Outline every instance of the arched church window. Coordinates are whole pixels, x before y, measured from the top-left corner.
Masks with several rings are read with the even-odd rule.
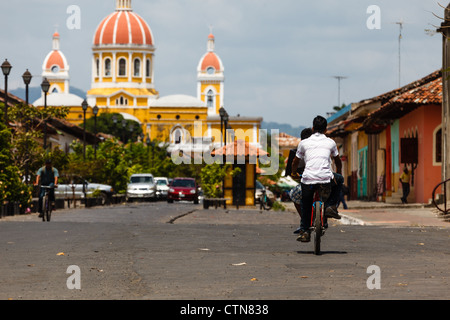
[[[111,76],[111,59],[107,58],[104,63],[105,65],[105,76]]]
[[[126,59],[122,58],[120,58],[118,64],[119,62],[119,71],[118,75],[121,76],[126,76]]]
[[[120,105],[124,105],[124,99],[121,95],[120,100]]]
[[[140,77],[141,71],[141,62],[140,60],[136,58],[134,61],[134,76],[136,77]]]
[[[178,128],[174,131],[173,135],[174,139],[174,143],[177,144],[181,144],[182,138],[182,132],[180,128]]]
[[[151,63],[150,59],[147,59],[146,62],[146,76],[148,79],[151,75]]]
[[[213,108],[214,104],[214,92],[211,90],[209,90],[207,94],[207,107],[209,108]]]

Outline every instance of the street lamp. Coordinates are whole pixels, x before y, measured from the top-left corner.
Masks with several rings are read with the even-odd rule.
[[[83,121],[84,125],[83,126],[83,160],[85,160],[86,154],[86,111],[88,107],[88,102],[87,104],[86,98],[82,103],[83,117]]]
[[[227,129],[229,117],[228,113],[225,110],[225,115],[223,116],[224,126],[224,132],[225,130],[224,139],[224,143],[226,147],[227,143]]]
[[[29,71],[28,69],[27,69],[22,76],[24,83],[26,87],[26,102],[27,106],[29,102],[29,85],[31,81],[32,77],[32,75]]]
[[[130,138],[129,137],[130,145],[130,151],[132,151],[133,139],[133,133],[134,127],[133,123],[130,123],[129,126]]]
[[[25,142],[26,156],[27,157],[25,165],[25,183],[28,184],[29,172],[29,165],[28,142],[28,138],[27,134],[29,129],[29,120],[27,117],[25,121],[26,138]],[[28,107],[29,103],[29,85],[31,81],[32,77],[31,73],[27,69],[25,73],[22,76],[26,89],[26,107]]]
[[[5,58],[5,60],[1,66],[3,74],[5,78],[5,91],[4,110],[4,120],[6,125],[8,125],[7,108],[8,110],[8,77],[12,68],[11,64]]]
[[[127,122],[124,118],[121,123],[122,123],[122,139],[124,146],[126,143],[125,138],[126,126]]]
[[[94,131],[96,138],[97,138],[97,116],[99,109],[97,105],[96,104],[93,108],[94,120]],[[94,149],[94,159],[96,159],[97,141],[97,139],[95,140]]]
[[[149,162],[149,153],[151,142],[149,134],[147,134],[146,141],[145,140],[147,147],[147,159]],[[154,149],[152,152],[152,167],[153,165],[153,157]]]
[[[47,94],[50,88],[50,84],[46,77],[41,84],[41,88],[44,93],[44,113],[45,113],[47,106]],[[47,146],[47,118],[45,118],[44,123],[44,150],[46,150]],[[46,114],[43,115],[46,117]]]
[[[223,129],[223,117],[224,117],[226,112],[224,108],[222,106],[219,110],[219,113],[221,121],[221,138],[220,136],[221,140],[221,147],[222,145]]]

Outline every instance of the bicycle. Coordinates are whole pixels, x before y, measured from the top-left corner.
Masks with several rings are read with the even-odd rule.
[[[311,213],[311,225],[309,231],[314,234],[314,255],[320,255],[321,251],[321,238],[325,233],[324,208],[324,204],[321,197],[319,190],[315,189],[313,197],[313,201]],[[301,179],[301,175],[299,176],[293,176],[294,180],[299,182]]]
[[[55,188],[54,186],[50,187],[51,186],[42,186],[40,187],[46,189],[44,198],[43,199],[43,210],[42,221],[46,221],[49,222],[51,218],[51,214],[53,209],[53,207],[51,203],[49,198],[49,194],[50,190]]]
[[[267,198],[267,193],[265,189],[263,189],[260,198],[259,202],[260,204],[260,210],[270,210],[272,207],[272,203],[268,197]]]
[[[311,224],[310,231],[314,233],[314,255],[320,255],[321,249],[321,237],[325,234],[324,219],[324,203],[322,202],[318,189],[314,193],[314,197],[311,216]]]

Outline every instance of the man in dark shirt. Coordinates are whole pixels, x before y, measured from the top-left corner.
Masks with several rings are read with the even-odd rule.
[[[58,170],[52,166],[51,160],[46,160],[45,166],[39,169],[37,173],[35,184],[36,186],[39,185],[44,186],[57,187],[58,180],[59,176]],[[43,217],[43,199],[45,195],[45,188],[40,188],[39,197],[38,207],[39,217]],[[49,199],[53,207],[54,205],[55,197],[54,188],[49,190]]]

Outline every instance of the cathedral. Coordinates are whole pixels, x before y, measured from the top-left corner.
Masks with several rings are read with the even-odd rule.
[[[205,55],[200,58],[197,68],[197,77],[196,96],[179,94],[174,95],[160,96],[154,76],[156,67],[154,57],[156,49],[152,31],[146,21],[132,9],[131,0],[115,0],[117,9],[102,20],[93,34],[91,86],[86,98],[90,107],[86,114],[86,118],[93,117],[92,108],[97,105],[100,113],[120,113],[125,119],[134,120],[142,127],[145,137],[169,144],[169,149],[180,149],[186,152],[205,151],[213,146],[217,147],[225,143],[221,131],[224,126],[220,113],[226,109],[224,95],[224,65],[215,50],[215,38],[213,34],[208,35]],[[78,125],[83,122],[82,98],[69,93],[69,63],[60,48],[60,35],[56,32],[53,36],[53,48],[44,60],[42,76],[47,78],[51,85],[47,102],[47,106],[62,106],[71,107],[67,120]],[[254,146],[259,147],[259,133],[262,117],[228,116],[226,141],[243,140]],[[43,107],[43,97],[34,102],[35,107]]]

